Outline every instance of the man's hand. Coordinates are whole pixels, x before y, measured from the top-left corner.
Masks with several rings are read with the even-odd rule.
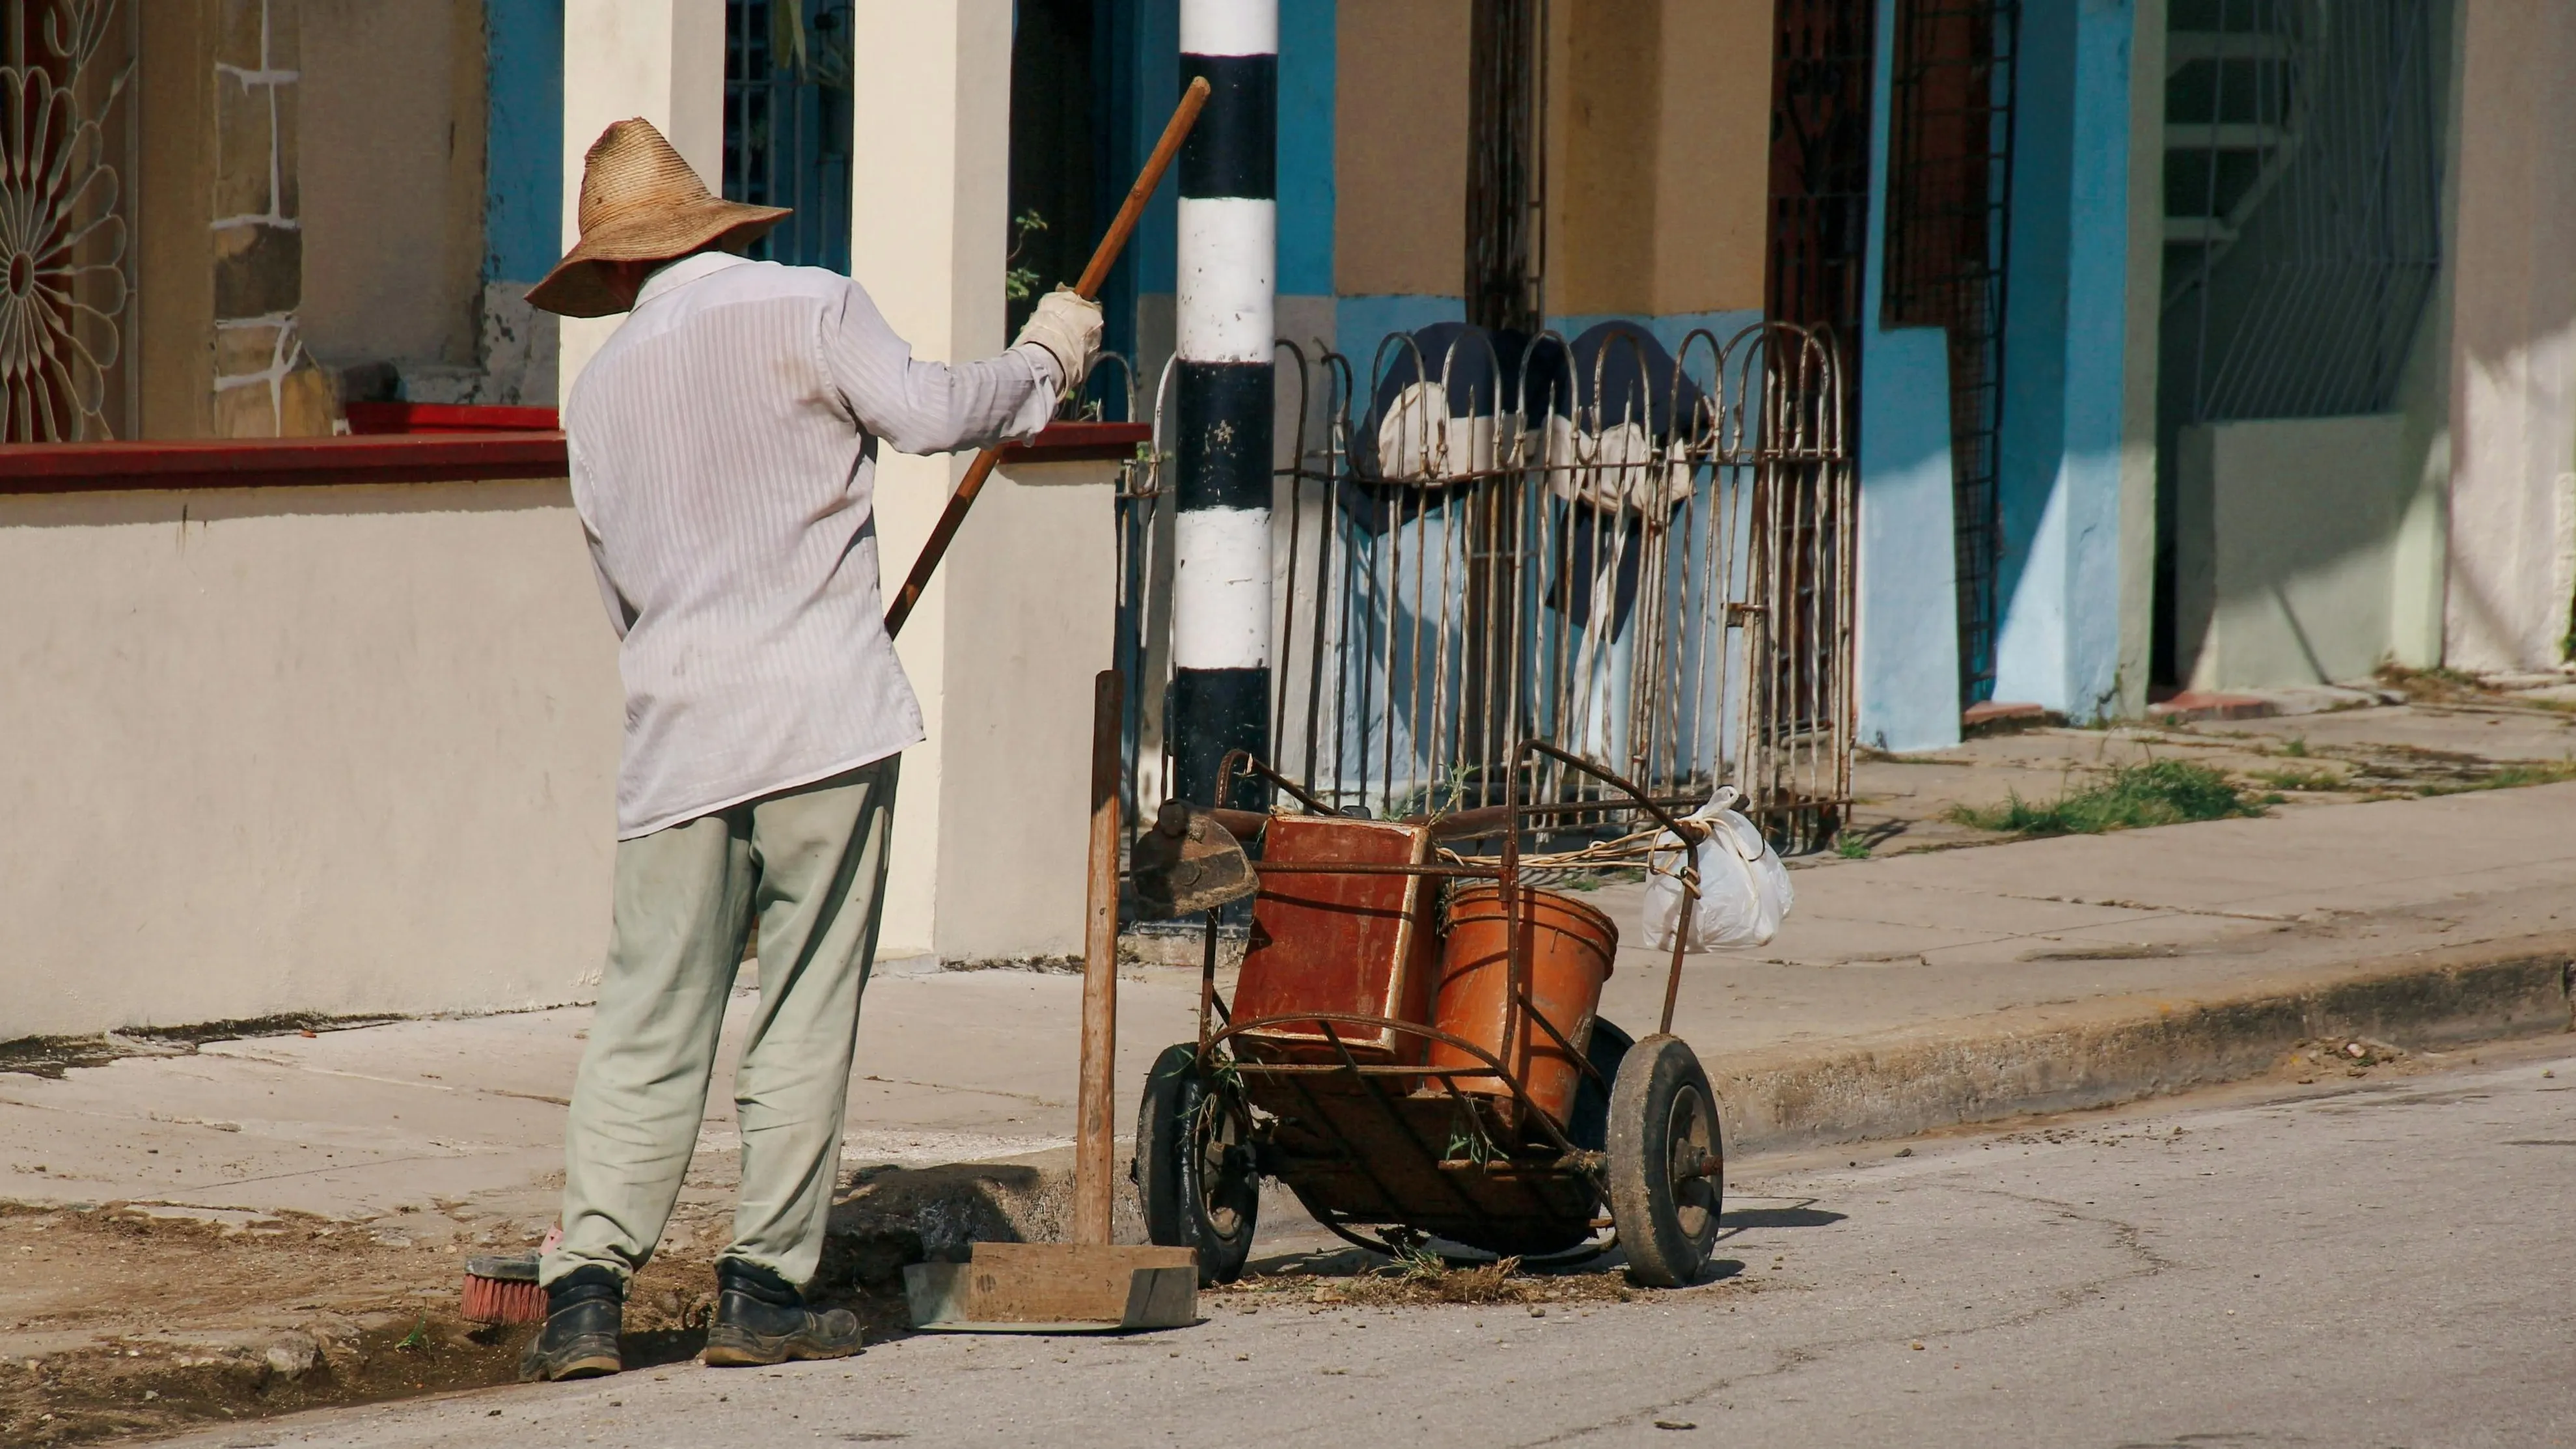
[[[1015,340],[1013,345],[1032,344],[1041,347],[1057,361],[1061,381],[1059,399],[1072,396],[1080,387],[1098,351],[1104,326],[1099,304],[1061,286],[1041,298],[1036,309]]]

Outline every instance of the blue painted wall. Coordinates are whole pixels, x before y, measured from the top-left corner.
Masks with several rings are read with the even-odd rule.
[[[1281,0],[1277,148],[1277,291],[1282,295],[1325,296],[1332,295],[1335,239],[1336,0]]]
[[[1465,319],[1464,301],[1459,297],[1392,294],[1337,297],[1335,305],[1336,347],[1351,358],[1354,369],[1367,370],[1373,349],[1388,335],[1411,332],[1440,322],[1459,322]]]
[[[485,280],[530,283],[542,278],[562,254],[563,0],[486,0],[488,107]]]
[[[2119,493],[2129,228],[2130,58],[2136,15],[2134,0],[2066,0],[2024,7],[2018,77],[2001,510],[2003,538],[1996,699],[2041,704],[2083,722],[2097,717],[2116,702],[2120,619]]]
[[[1944,747],[1960,740],[1954,517],[1946,333],[1936,328],[1881,329],[1895,0],[1880,0],[1876,31],[1869,235],[1865,285],[1859,444],[1859,737],[1871,747],[1899,751]]]

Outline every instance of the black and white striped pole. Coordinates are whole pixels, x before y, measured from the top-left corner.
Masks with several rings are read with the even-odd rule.
[[[1228,750],[1245,749],[1267,760],[1273,590],[1270,559],[1275,263],[1275,173],[1277,0],[1180,0],[1181,82],[1204,76],[1212,95],[1181,153],[1178,180],[1176,439],[1178,477],[1169,730],[1177,795],[1195,802],[1213,802],[1218,767]]]

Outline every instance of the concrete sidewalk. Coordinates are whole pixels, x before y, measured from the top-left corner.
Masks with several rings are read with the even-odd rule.
[[[2576,939],[2576,783],[1860,861],[1825,860],[1797,871],[1798,910],[1770,947],[1688,958],[1675,1025],[1720,1079],[1736,1150],[1909,1132],[1954,1121],[2110,1100],[2263,1070],[2298,1036],[2361,1031],[2407,1046],[2568,1026],[2565,967]],[[540,1229],[551,1213],[563,1110],[589,1013],[568,1010],[216,1041],[44,1076],[0,1072],[0,1199],[51,1204],[121,1201],[226,1217],[297,1212],[352,1221],[401,1216],[406,1233],[464,1232],[490,1242]],[[852,1170],[1024,1157],[1071,1141],[1079,978],[1011,971],[881,977],[867,997],[844,1161]],[[1147,1060],[1194,1030],[1195,972],[1130,967],[1122,984],[1119,1082],[1131,1105]],[[1654,1029],[1666,967],[1655,953],[1623,949],[1603,1013],[1637,1033]],[[735,1148],[730,1101],[719,1082],[691,1195],[723,1196]],[[1590,897],[1633,929],[1640,888],[1612,885]]]

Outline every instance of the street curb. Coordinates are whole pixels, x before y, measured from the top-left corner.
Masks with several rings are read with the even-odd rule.
[[[2489,944],[2346,970],[2335,979],[2288,983],[2211,1001],[2119,997],[2068,1009],[2001,1013],[1973,1036],[1961,1037],[1957,1020],[1818,1057],[1810,1051],[1777,1049],[1714,1064],[1729,1151],[1740,1154],[1918,1134],[1950,1126],[2026,1114],[2103,1106],[2261,1075],[2304,1040],[2369,1036],[2413,1050],[2576,1029],[2570,1008],[2576,933]]]
[[[1908,1136],[1967,1123],[2115,1104],[2262,1075],[2302,1041],[2367,1037],[2414,1050],[2570,1030],[2576,932],[2344,966],[2329,974],[2274,982],[2206,1002],[2137,996],[1951,1020],[1829,1050],[1782,1047],[1708,1063],[1721,1106],[1727,1152],[1737,1155]],[[1070,1232],[1072,1149],[1060,1148],[1023,1158],[872,1172],[833,1210],[830,1230],[846,1271],[868,1282],[891,1278],[903,1262],[961,1257],[971,1241],[1063,1241]],[[1145,1240],[1135,1194],[1123,1181],[1116,1192],[1115,1237],[1123,1243]]]

